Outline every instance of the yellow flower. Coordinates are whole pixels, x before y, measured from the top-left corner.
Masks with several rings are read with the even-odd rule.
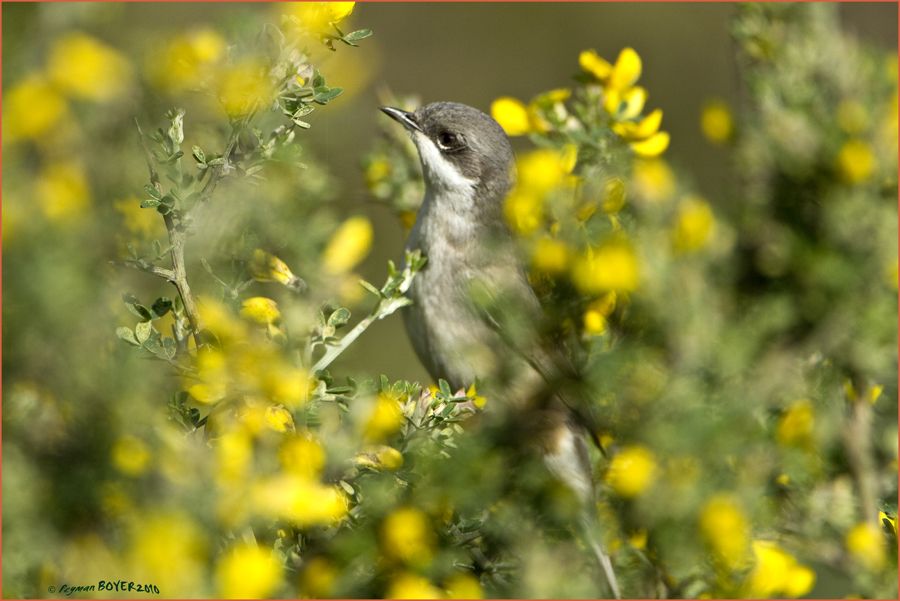
[[[230,430],[215,440],[213,444],[217,466],[217,479],[223,484],[239,482],[243,479],[253,459],[252,440],[246,433],[238,430]]]
[[[43,75],[32,73],[4,93],[3,102],[4,131],[8,141],[41,138],[50,133],[61,121],[68,118],[68,107],[64,98]]]
[[[258,481],[254,484],[251,497],[253,506],[258,513],[272,519],[285,519],[301,527],[321,525],[332,525],[344,518],[348,511],[348,501],[341,487],[326,485],[297,474],[282,474]]]
[[[314,557],[306,562],[301,578],[301,586],[302,596],[315,599],[325,599],[333,596],[334,585],[339,575],[338,569],[329,561],[322,557]]]
[[[638,156],[644,158],[654,158],[659,156],[668,148],[670,141],[670,136],[668,132],[658,132],[645,140],[631,142],[630,146],[633,152]]]
[[[65,35],[56,41],[50,51],[47,67],[48,75],[55,85],[64,92],[76,97],[96,101],[110,101],[120,96],[130,87],[131,69],[127,60],[117,51],[96,39],[83,33],[74,32]]]
[[[332,32],[332,25],[337,24],[346,19],[353,11],[355,2],[290,2],[284,4],[284,12],[288,16],[296,19],[302,28],[319,35]]]
[[[223,70],[219,75],[216,85],[217,96],[222,107],[227,115],[233,119],[242,117],[266,105],[271,101],[274,91],[268,74],[265,67],[260,61],[250,59],[243,60]]]
[[[474,575],[467,573],[456,573],[449,578],[446,583],[447,599],[480,599],[484,598],[484,592],[478,580]]]
[[[844,100],[838,106],[836,115],[836,119],[839,126],[846,134],[856,135],[861,133],[869,126],[869,116],[864,106],[859,102],[855,100]]]
[[[506,198],[504,205],[504,216],[511,229],[521,235],[527,235],[538,229],[542,223],[544,214],[542,198],[538,194],[521,190],[517,188]]]
[[[213,74],[211,69],[222,57],[226,48],[226,41],[215,31],[208,28],[199,28],[177,36],[168,43],[160,55],[154,54],[148,67],[155,84],[171,92],[177,92],[198,87]]]
[[[420,576],[405,572],[398,575],[393,578],[384,598],[393,599],[439,599],[443,596],[441,591],[430,583],[427,579]]]
[[[252,276],[256,281],[263,282],[278,282],[288,287],[295,288],[301,285],[301,279],[295,276],[286,263],[276,256],[266,252],[261,249],[255,249],[250,264],[250,271]]]
[[[747,554],[749,538],[749,527],[746,517],[737,502],[730,495],[718,494],[710,499],[703,507],[700,517],[700,529],[703,536],[715,554],[729,569],[736,570],[741,566]]]
[[[340,274],[348,272],[366,257],[371,247],[373,235],[372,225],[367,218],[360,216],[355,216],[348,219],[341,224],[332,236],[323,253],[323,266],[326,272],[333,274]]]
[[[367,186],[371,189],[389,177],[392,171],[392,163],[383,157],[378,157],[370,162],[366,167],[365,178]]]
[[[517,158],[518,188],[540,194],[544,193],[561,184],[574,165],[573,148],[569,146],[559,150],[551,149],[540,149],[529,152]]]
[[[636,122],[629,121],[613,123],[612,130],[621,137],[629,141],[644,140],[652,136],[657,133],[662,121],[663,113],[661,109],[656,109],[648,115]]]
[[[136,515],[129,533],[130,545],[126,555],[129,573],[136,579],[156,584],[162,590],[179,590],[188,591],[197,590],[202,585],[201,574],[205,571],[207,562],[205,544],[196,523],[186,514],[165,512],[146,515]]]
[[[590,250],[575,262],[572,273],[572,281],[581,292],[592,295],[610,291],[633,291],[637,287],[639,278],[638,267],[638,260],[631,246],[626,241],[607,241],[596,249]]]
[[[246,324],[238,319],[225,304],[214,298],[201,295],[197,300],[199,317],[204,327],[214,334],[223,345],[235,342],[245,337],[246,333]]]
[[[41,171],[35,184],[35,194],[40,207],[44,215],[51,221],[64,222],[83,217],[91,201],[87,178],[82,168],[77,162],[67,161],[48,165]]]
[[[320,443],[309,435],[300,435],[287,439],[281,446],[278,454],[280,463],[285,471],[310,479],[315,479],[319,477],[326,462],[325,450]]]
[[[798,597],[808,594],[815,582],[815,573],[808,567],[798,563],[796,559],[773,542],[756,540],[751,543],[756,564],[748,578],[748,594],[752,597],[770,597],[775,596]]]
[[[624,182],[620,179],[615,177],[607,180],[604,189],[604,195],[602,203],[602,208],[605,213],[611,214],[618,213],[625,205],[626,194]]]
[[[897,519],[895,515],[891,515],[883,511],[879,511],[879,523],[884,527],[889,529],[893,533],[896,538],[897,535]]]
[[[605,92],[604,107],[609,114],[617,121],[622,121],[631,120],[637,118],[643,110],[647,97],[647,91],[643,88],[638,86],[625,90],[610,89]]]
[[[479,395],[476,388],[476,386],[474,383],[467,389],[466,396],[472,399],[473,404],[480,409],[484,407],[487,403],[486,397]]]
[[[623,497],[630,498],[639,496],[651,486],[656,476],[657,466],[653,453],[648,449],[642,446],[627,446],[612,458],[605,479],[615,493]]]
[[[870,523],[859,523],[846,534],[845,544],[852,558],[862,566],[870,570],[877,570],[883,568],[887,559],[883,536],[881,530]]]
[[[812,403],[806,399],[795,401],[780,418],[777,426],[776,437],[779,443],[785,446],[808,447],[812,442],[814,423],[814,415]]]
[[[398,400],[386,393],[380,393],[375,403],[374,407],[364,427],[364,436],[371,441],[379,441],[384,440],[396,433],[403,424],[404,418]]]
[[[355,459],[357,465],[374,469],[383,469],[392,471],[402,467],[404,460],[402,453],[392,447],[384,445],[380,445],[367,452],[358,453]]]
[[[599,81],[604,82],[609,78],[613,68],[610,63],[598,55],[595,50],[591,49],[582,51],[579,55],[579,66],[585,71],[591,74]]]
[[[227,551],[216,566],[216,578],[218,595],[230,599],[253,599],[271,597],[282,581],[283,567],[272,549],[261,547],[254,543],[240,543]]]
[[[126,435],[119,438],[114,444],[112,450],[112,461],[114,466],[123,473],[130,476],[138,476],[145,472],[150,461],[151,455],[145,443],[134,436]]]
[[[294,430],[294,423],[293,416],[284,407],[280,406],[270,406],[265,409],[265,421],[267,426],[274,431],[281,433]]]
[[[583,315],[583,325],[585,333],[592,335],[602,335],[607,329],[607,321],[605,316],[597,310],[589,308]]]
[[[629,46],[620,51],[615,64],[613,66],[606,84],[607,88],[614,90],[624,90],[632,87],[640,77],[642,70],[642,62],[640,57],[636,51]]]
[[[535,244],[532,254],[532,265],[535,270],[539,272],[556,275],[565,272],[568,267],[570,256],[570,249],[566,243],[547,236],[542,236]]]
[[[635,191],[642,197],[654,202],[658,202],[671,197],[675,190],[675,180],[673,172],[665,160],[659,158],[646,160],[642,159],[634,162],[633,181]]]
[[[240,313],[242,317],[261,325],[266,325],[275,323],[279,321],[281,317],[277,304],[274,300],[264,297],[251,297],[243,301]]]
[[[304,405],[309,399],[317,384],[317,380],[313,377],[303,368],[293,366],[283,361],[278,361],[260,368],[257,372],[260,386],[266,395],[276,402],[281,403],[292,410]]]
[[[511,97],[502,97],[495,100],[491,105],[491,115],[509,136],[518,136],[526,134],[531,130],[528,111],[523,102]]]
[[[387,556],[405,563],[421,566],[429,563],[432,557],[433,535],[427,516],[416,508],[407,507],[394,510],[384,521],[381,528],[381,538],[383,550]]]
[[[716,99],[708,102],[702,109],[700,123],[703,134],[709,141],[717,144],[721,144],[730,140],[733,134],[734,125],[730,107],[722,100]]]
[[[680,205],[674,227],[671,234],[674,248],[680,252],[690,252],[698,250],[707,245],[711,238],[715,227],[715,220],[711,208],[705,200],[698,196],[691,195],[685,198]]]
[[[851,139],[844,144],[837,155],[836,163],[839,174],[844,181],[851,184],[861,183],[871,177],[876,165],[876,159],[872,148],[865,142],[859,139]]]

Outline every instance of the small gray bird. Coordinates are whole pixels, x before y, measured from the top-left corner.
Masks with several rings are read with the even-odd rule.
[[[433,378],[445,378],[456,390],[477,381],[487,384],[484,390],[489,399],[526,412],[548,469],[578,495],[586,509],[588,538],[615,597],[619,598],[619,589],[608,557],[592,533],[594,489],[584,430],[561,393],[551,391],[551,401],[535,405],[533,400],[565,362],[555,353],[536,342],[537,336],[513,341],[473,299],[473,289],[500,299],[513,299],[517,313],[524,317],[524,330],[541,323],[541,308],[525,274],[503,216],[503,204],[515,180],[514,156],[506,134],[494,119],[470,106],[449,102],[431,103],[412,113],[386,106],[380,109],[407,129],[418,151],[425,181],[425,196],[406,244],[408,250],[421,250],[428,261],[408,290],[413,303],[405,312],[406,327],[417,354]]]

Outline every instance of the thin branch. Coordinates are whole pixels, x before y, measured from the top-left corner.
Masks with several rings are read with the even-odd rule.
[[[851,470],[857,487],[860,506],[860,520],[869,523],[876,523],[878,495],[878,487],[872,460],[871,445],[871,439],[872,405],[863,397],[851,400],[851,414],[843,433],[844,444]]]

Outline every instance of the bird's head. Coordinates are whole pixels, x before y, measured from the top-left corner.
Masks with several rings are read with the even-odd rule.
[[[426,105],[411,113],[393,107],[382,107],[382,111],[403,125],[409,133],[418,150],[427,186],[436,193],[465,194],[489,202],[502,202],[513,183],[514,175],[513,153],[506,134],[496,121],[477,109],[463,104],[451,102],[438,102]]]

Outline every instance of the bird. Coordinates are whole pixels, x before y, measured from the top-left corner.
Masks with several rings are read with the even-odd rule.
[[[506,133],[492,117],[473,107],[455,102],[433,102],[411,112],[392,107],[380,107],[383,112],[403,126],[417,149],[425,185],[425,194],[406,242],[407,251],[419,250],[428,261],[407,290],[412,304],[405,309],[404,320],[409,337],[418,357],[433,378],[443,378],[456,390],[477,381],[488,384],[488,397],[525,413],[532,427],[531,438],[538,446],[547,469],[575,493],[584,509],[586,535],[614,597],[621,598],[611,561],[590,526],[596,519],[594,486],[585,430],[576,404],[552,384],[572,367],[561,353],[540,343],[536,325],[542,321],[541,305],[530,283],[503,214],[504,201],[515,184],[515,156]],[[514,305],[518,321],[531,336],[513,337],[472,298],[475,292]]]

